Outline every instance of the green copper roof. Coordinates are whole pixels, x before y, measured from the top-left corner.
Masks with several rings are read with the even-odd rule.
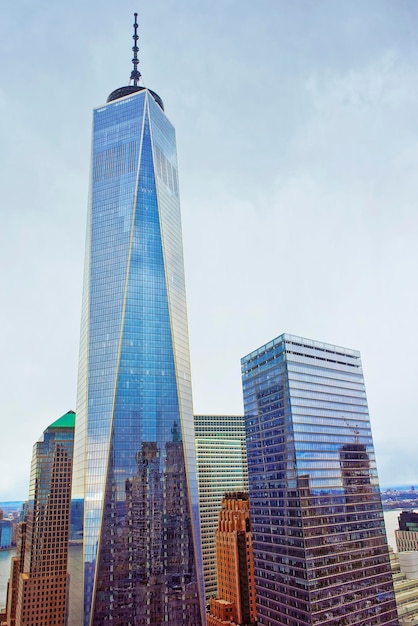
[[[48,429],[55,428],[75,428],[75,421],[76,415],[74,411],[70,410],[65,414],[58,419],[49,426]]]

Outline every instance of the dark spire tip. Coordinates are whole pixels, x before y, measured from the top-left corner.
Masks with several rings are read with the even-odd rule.
[[[133,39],[134,43],[132,50],[134,53],[134,57],[132,61],[134,67],[131,73],[130,78],[130,82],[133,81],[133,85],[137,86],[141,77],[141,74],[137,68],[139,61],[138,55],[139,49],[137,45],[137,40],[138,42],[139,37],[137,33],[138,25],[137,21],[138,13],[135,12],[134,15],[135,20],[133,25],[134,29]]]
[[[125,86],[115,90],[107,97],[107,102],[112,102],[133,93],[139,92],[145,90],[145,87],[139,85],[141,78],[141,74],[137,67],[139,63],[138,52],[139,54],[139,48],[137,44],[139,37],[137,33],[138,29],[138,25],[137,21],[138,13],[134,13],[135,20],[133,25],[134,29],[133,37],[134,45],[132,48],[134,55],[132,59],[133,68],[130,77],[129,86]],[[147,89],[160,108],[164,111],[164,107],[163,102],[159,96],[154,91]]]

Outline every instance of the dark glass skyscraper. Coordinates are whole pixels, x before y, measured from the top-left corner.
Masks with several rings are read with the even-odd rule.
[[[135,19],[133,72],[130,85],[113,91],[105,104],[94,110],[91,182],[84,283],[76,429],[73,510],[84,508],[83,555],[71,573],[70,624],[135,626],[157,624],[198,626],[202,620],[201,557],[188,336],[175,135],[174,129],[164,113],[162,100],[152,91],[139,85],[137,65],[137,27]],[[77,542],[77,528],[72,533]]]
[[[360,354],[356,351],[289,335],[282,335],[242,359],[242,370],[245,413],[258,623],[269,626],[346,625],[358,626],[397,625],[398,621],[375,460]]]

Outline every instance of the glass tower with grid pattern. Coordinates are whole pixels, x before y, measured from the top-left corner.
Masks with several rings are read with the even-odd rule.
[[[248,459],[258,623],[271,626],[342,625],[372,626],[384,624],[394,626],[398,623],[386,538],[360,353],[356,351],[284,334],[241,359]]]
[[[245,423],[243,415],[194,415],[198,474],[201,532],[205,594],[207,599],[217,594],[216,540],[215,535],[218,524],[219,513],[225,493],[248,491],[248,475],[245,436]]]
[[[135,84],[113,91],[105,105],[94,109],[91,179],[82,314],[73,489],[73,519],[84,519],[83,529],[72,527],[72,540],[82,545],[82,553],[71,569],[70,623],[79,626],[167,624],[171,626],[199,626],[204,608],[193,417],[175,134],[158,94]]]

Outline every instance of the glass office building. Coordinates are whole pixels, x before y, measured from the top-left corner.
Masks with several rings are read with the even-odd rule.
[[[342,625],[372,626],[384,624],[394,626],[398,623],[362,368],[359,352],[284,334],[241,359],[247,444],[258,623],[271,626]]]
[[[105,105],[94,109],[92,161],[82,317],[74,467],[73,519],[84,519],[83,529],[72,526],[72,545],[76,559],[76,543],[84,547],[71,569],[70,623],[79,626],[168,624],[172,626],[199,626],[203,608],[200,540],[194,433],[175,132],[165,114],[160,97],[150,90],[135,84],[113,91]]]
[[[198,475],[199,495],[204,581],[206,600],[217,594],[217,579],[216,542],[215,535],[218,524],[218,519],[225,493],[248,491],[248,475],[245,439],[245,423],[243,415],[194,415]]]

